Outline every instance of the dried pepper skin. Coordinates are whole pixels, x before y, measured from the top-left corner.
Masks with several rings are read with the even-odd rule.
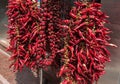
[[[105,73],[104,67],[106,62],[110,61],[110,54],[108,50],[107,51],[106,46],[112,46],[116,47],[115,45],[108,42],[110,39],[109,35],[108,35],[110,32],[110,30],[103,25],[106,23],[107,23],[106,17],[107,19],[109,17],[101,11],[101,4],[97,3],[75,1],[75,5],[71,10],[69,14],[70,18],[71,19],[65,20],[62,21],[63,25],[60,25],[60,28],[64,28],[62,29],[66,30],[62,33],[66,33],[64,38],[68,39],[66,40],[65,41],[65,45],[64,49],[62,49],[61,53],[63,53],[62,59],[63,65],[62,65],[58,75],[59,76],[63,78],[63,82],[62,80],[61,84],[92,84],[96,81],[98,81],[99,77]],[[72,79],[72,83],[71,81]]]

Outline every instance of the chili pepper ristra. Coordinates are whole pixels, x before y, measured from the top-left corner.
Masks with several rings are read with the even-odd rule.
[[[101,4],[93,2],[89,2],[85,1],[81,2],[82,1],[75,1],[74,4],[74,6],[71,10],[69,14],[69,16],[70,18],[66,20],[63,20],[63,25],[60,25],[61,28],[63,28],[66,34],[65,38],[67,38],[68,39],[63,41],[65,41],[65,46],[63,49],[62,54],[63,52],[62,61],[63,65],[62,65],[60,70],[58,74],[58,76],[63,78],[61,84],[94,84],[95,81],[99,81],[98,80],[102,74],[103,75],[105,72],[105,70],[104,70],[106,62],[109,62],[110,60],[110,54],[106,47],[107,46],[112,46],[116,47],[116,45],[109,43],[110,38],[108,34],[110,33],[110,30],[106,27],[103,25],[109,21],[105,20],[109,17],[104,13],[101,10]]]

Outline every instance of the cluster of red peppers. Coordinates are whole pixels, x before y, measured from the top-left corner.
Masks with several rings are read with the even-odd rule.
[[[60,83],[63,84],[92,84],[96,81],[98,81],[99,77],[104,74],[105,70],[104,72],[105,63],[108,61],[110,61],[110,54],[108,50],[107,51],[106,46],[113,46],[117,47],[113,44],[111,44],[108,42],[110,39],[111,38],[107,35],[110,33],[110,30],[103,25],[107,22],[106,18],[109,17],[101,11],[101,4],[97,3],[83,2],[78,1],[74,2],[75,5],[71,10],[69,14],[70,19],[64,20],[63,21],[63,25],[60,25],[60,27],[64,29],[64,31],[66,34],[64,42],[65,45],[63,50],[61,51],[64,52],[64,56],[62,56],[62,60],[63,64],[59,72],[58,76],[62,77],[63,79],[64,80]]]
[[[100,76],[104,74],[105,70],[104,72],[105,63],[110,60],[110,54],[108,50],[107,51],[106,46],[112,46],[117,47],[113,44],[109,43],[110,38],[108,34],[110,33],[110,30],[103,25],[107,22],[106,18],[109,17],[101,11],[101,4],[97,3],[86,2],[76,1],[74,3],[74,7],[70,10],[69,15],[69,19],[62,20],[61,16],[61,0],[42,0],[40,7],[39,9],[37,6],[37,1],[35,0],[9,0],[7,15],[8,15],[8,28],[9,28],[8,32],[10,41],[10,45],[8,49],[12,54],[10,59],[14,61],[13,62],[11,66],[14,67],[14,70],[21,70],[25,66],[29,67],[32,69],[45,68],[48,66],[52,66],[54,65],[55,67],[59,65],[61,67],[60,70],[57,74],[59,78],[60,76],[62,81],[61,84],[92,84],[99,79]]]
[[[57,28],[57,23],[58,25],[60,21],[61,22],[59,18],[60,18],[59,11],[60,8],[58,4],[59,4],[59,0],[55,1],[56,0],[43,0],[39,9],[37,6],[37,1],[31,0],[9,0],[7,15],[8,15],[8,26],[9,30],[8,32],[10,41],[10,45],[8,49],[8,50],[12,52],[12,55],[10,59],[15,61],[10,65],[13,66],[15,71],[18,70],[22,70],[23,66],[26,65],[26,66],[32,68],[30,69],[36,68],[36,69],[41,67],[44,68],[44,67],[52,64],[53,62],[54,64],[54,59],[55,57],[60,43],[59,42],[59,28]],[[52,7],[51,4],[54,4]]]
[[[40,19],[39,21],[37,18],[41,19],[40,18],[40,16],[39,11],[36,5],[37,5],[36,3],[31,1],[32,0],[9,0],[8,3],[9,1],[7,8],[8,6],[7,16],[8,14],[8,28],[9,28],[8,32],[10,41],[10,45],[8,49],[8,50],[12,52],[12,55],[10,59],[13,60],[14,60],[11,66],[14,66],[14,69],[15,71],[19,69],[20,70],[22,69],[24,65],[30,65],[30,67],[33,67],[34,65],[34,60],[35,60],[37,56],[32,56],[32,55],[34,52],[35,51],[33,45],[34,43],[31,42],[35,42],[36,39],[33,40],[34,34],[30,34],[34,32],[33,29],[38,26],[39,26]]]

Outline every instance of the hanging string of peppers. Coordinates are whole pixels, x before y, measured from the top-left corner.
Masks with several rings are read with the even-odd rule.
[[[25,65],[31,68],[31,69],[33,68],[44,67],[51,64],[54,60],[53,60],[56,54],[58,47],[57,45],[59,41],[59,30],[57,27],[57,25],[60,21],[59,16],[59,12],[56,12],[60,9],[58,8],[60,7],[52,7],[54,6],[58,6],[59,0],[57,1],[52,1],[43,0],[40,9],[37,6],[37,1],[25,0],[13,0],[15,1],[9,0],[7,15],[8,15],[8,22],[9,22],[8,26],[9,30],[8,32],[10,40],[10,46],[8,50],[12,52],[12,55],[10,59],[14,61],[11,66],[13,66],[15,71],[18,70],[22,70],[23,66]],[[50,4],[55,4],[52,6],[50,6]],[[59,9],[55,9],[57,8]],[[54,18],[53,16],[54,14]]]
[[[92,84],[99,79],[101,75],[103,75],[105,71],[104,72],[105,63],[110,60],[110,54],[108,50],[107,51],[106,46],[112,46],[116,47],[115,45],[108,42],[110,39],[109,35],[110,31],[109,29],[104,26],[104,24],[108,22],[107,21],[108,16],[101,11],[101,4],[97,3],[93,3],[84,1],[85,2],[79,1],[80,0],[74,2],[74,7],[71,9],[67,19],[63,20],[62,21],[61,14],[61,0],[42,0],[41,3],[40,8],[37,7],[37,1],[35,0],[9,0],[8,7],[7,16],[8,14],[8,28],[9,28],[8,32],[10,41],[10,45],[8,49],[12,54],[10,60],[14,60],[11,66],[14,67],[14,71],[18,70],[22,70],[23,67],[26,66],[32,69],[45,68],[48,66],[55,66],[55,67],[59,65],[61,67],[57,75],[62,78],[61,84]]]
[[[36,56],[32,54],[35,52],[34,48],[33,43],[36,39],[33,40],[34,34],[31,34],[34,30],[35,27],[39,26],[40,20],[39,21],[40,17],[39,11],[36,5],[37,5],[36,2],[34,2],[30,0],[9,0],[8,7],[7,16],[8,14],[8,26],[9,30],[8,32],[10,40],[10,45],[8,50],[12,52],[12,55],[10,59],[13,60],[14,60],[11,66],[13,66],[15,71],[18,70],[22,70],[23,66],[26,65],[32,68],[35,65],[34,62],[36,58]]]
[[[97,3],[84,2],[76,1],[75,3],[74,1],[74,6],[69,13],[70,19],[66,20],[63,21],[63,25],[60,25],[60,27],[64,29],[67,34],[65,37],[67,40],[65,40],[65,46],[63,50],[64,54],[64,56],[62,56],[62,59],[63,65],[62,65],[58,76],[63,77],[63,82],[62,80],[61,84],[92,84],[96,81],[98,81],[99,77],[104,74],[105,70],[104,72],[105,63],[108,61],[110,61],[110,54],[108,50],[106,48],[107,45],[117,47],[113,44],[111,44],[108,42],[110,39],[111,38],[107,35],[110,33],[110,30],[103,25],[108,21],[105,19],[109,17],[101,11],[101,4]]]

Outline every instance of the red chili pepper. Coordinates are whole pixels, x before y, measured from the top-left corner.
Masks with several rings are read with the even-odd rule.
[[[77,6],[81,6],[82,3],[77,1],[76,1],[73,3]]]
[[[67,29],[69,28],[69,26],[63,25],[58,25],[60,28]]]
[[[74,14],[70,12],[70,16],[75,19],[78,17]]]
[[[26,11],[26,7],[25,7],[24,3],[22,3],[20,4],[23,10]]]
[[[20,48],[18,49],[20,49],[25,52],[27,51],[25,50],[23,45],[22,45],[18,47]]]
[[[74,57],[74,48],[72,46],[68,46],[69,49],[71,53],[71,56]]]
[[[74,30],[81,29],[82,27],[87,25],[88,23],[89,22],[85,22],[75,27]]]
[[[62,21],[66,24],[69,24],[70,22],[70,20],[64,20]]]
[[[65,66],[61,66],[63,67],[61,68],[58,76],[62,76],[65,68]]]
[[[78,20],[74,22],[74,25],[79,25],[82,21],[83,20]]]
[[[76,72],[75,75],[77,81],[81,81],[82,79]]]
[[[16,16],[20,13],[18,12],[16,12],[10,17],[18,17]]]
[[[70,82],[70,81],[65,79],[61,84],[72,84],[72,82]]]

